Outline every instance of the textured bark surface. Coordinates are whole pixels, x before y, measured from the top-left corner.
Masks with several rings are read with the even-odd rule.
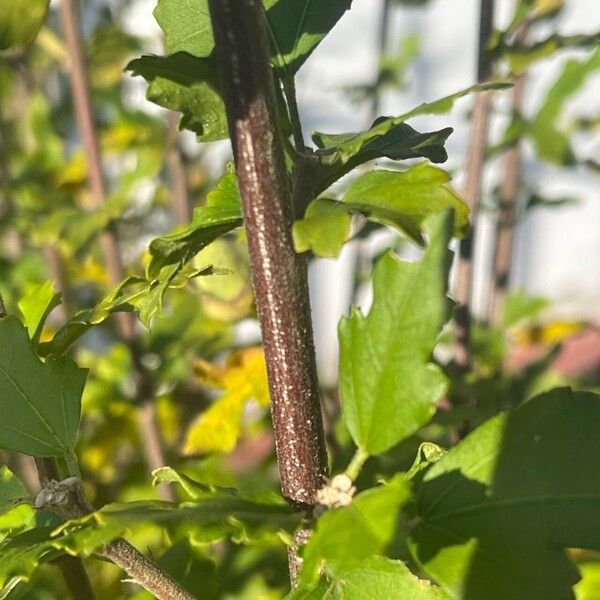
[[[242,199],[256,301],[261,325],[267,366],[277,453],[283,495],[296,505],[309,507],[315,503],[317,490],[323,485],[327,468],[323,429],[319,398],[308,290],[306,257],[294,253],[291,235],[292,207],[290,183],[286,174],[282,148],[276,124],[276,107],[273,78],[269,65],[267,41],[262,4],[257,0],[211,0],[209,4],[239,186]]]

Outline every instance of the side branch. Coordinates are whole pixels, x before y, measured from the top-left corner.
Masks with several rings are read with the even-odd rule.
[[[263,8],[260,0],[210,0],[209,4],[240,192],[242,199],[255,294],[262,331],[272,405],[273,422],[283,495],[299,507],[315,505],[317,491],[322,487],[327,470],[326,455],[318,388],[308,290],[306,258],[294,252],[291,235],[291,226],[293,215],[290,182],[285,169],[282,145],[277,126],[274,85],[269,63]]]

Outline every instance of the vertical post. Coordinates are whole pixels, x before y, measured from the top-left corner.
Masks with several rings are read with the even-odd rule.
[[[246,227],[254,288],[262,332],[272,406],[272,414],[282,491],[284,496],[301,509],[316,504],[316,492],[322,487],[327,471],[326,455],[318,386],[308,291],[306,258],[294,252],[291,235],[292,207],[290,184],[285,168],[282,146],[277,124],[273,76],[270,68],[263,7],[260,0],[210,0],[209,5],[215,39],[215,44]]]
[[[61,5],[63,26],[66,43],[69,51],[71,87],[76,118],[88,162],[88,180],[93,200],[96,205],[101,205],[106,199],[106,189],[98,141],[93,117],[87,66],[85,61],[76,9],[73,0],[62,0]],[[156,416],[156,408],[150,393],[151,387],[147,372],[141,361],[139,346],[135,330],[135,320],[132,313],[121,312],[116,315],[119,331],[123,340],[129,347],[131,353],[138,397],[138,423],[142,447],[147,464],[152,470],[165,465],[164,451]],[[111,283],[115,285],[121,282],[124,277],[124,269],[117,238],[113,230],[109,227],[100,233],[99,240]],[[158,490],[164,500],[173,500],[174,496],[171,488],[163,484]]]
[[[464,195],[471,210],[472,228],[468,235],[461,241],[458,256],[458,265],[454,293],[457,303],[454,320],[455,337],[454,346],[454,365],[462,372],[468,371],[471,365],[470,339],[471,319],[471,299],[473,279],[473,252],[479,209],[490,113],[492,94],[489,90],[476,95],[473,111],[465,178]],[[493,63],[484,51],[492,29],[494,6],[494,0],[481,0],[478,51],[477,76],[478,82],[485,81],[491,75]]]
[[[500,189],[500,202],[493,251],[493,261],[491,287],[489,296],[488,317],[490,323],[498,323],[502,313],[508,290],[514,240],[521,173],[521,142],[517,139],[506,151],[504,157],[504,171]],[[516,77],[511,101],[514,118],[520,114],[526,80],[526,75],[522,73]],[[517,32],[515,37],[520,43],[525,40],[527,33],[527,26],[523,25]]]

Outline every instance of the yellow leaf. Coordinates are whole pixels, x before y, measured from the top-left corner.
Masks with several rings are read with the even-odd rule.
[[[268,406],[269,398],[264,355],[260,347],[252,347],[232,352],[224,368],[204,360],[198,360],[194,366],[195,373],[205,386],[224,390],[224,394],[214,401],[212,405],[192,422],[187,432],[183,452],[189,454],[200,452],[230,452],[236,445],[241,434],[243,410],[249,400],[254,399],[262,406]]]
[[[565,320],[563,321],[554,321],[547,324],[516,328],[514,332],[514,337],[517,342],[522,345],[551,344],[556,343],[583,329],[587,324],[583,321],[572,320],[574,321]]]

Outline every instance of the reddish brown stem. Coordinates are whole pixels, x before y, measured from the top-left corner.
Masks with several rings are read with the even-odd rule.
[[[254,288],[262,331],[271,398],[274,433],[283,495],[300,508],[315,505],[317,490],[322,487],[327,471],[326,454],[318,387],[308,291],[306,258],[294,252],[291,236],[292,210],[290,183],[285,170],[281,140],[278,128],[273,78],[269,63],[263,8],[260,0],[210,0],[209,4],[232,144],[247,233]]]
[[[69,53],[72,96],[77,121],[88,162],[88,179],[93,200],[98,207],[106,199],[106,188],[98,142],[93,116],[88,75],[77,16],[73,0],[62,0],[61,4],[64,33]],[[156,413],[154,401],[147,393],[151,386],[147,385],[148,375],[140,359],[135,329],[135,319],[132,313],[117,313],[117,321],[122,339],[129,345],[133,360],[134,375],[138,385],[138,402],[140,406],[138,418],[143,435],[142,446],[147,464],[153,469],[166,464],[162,440],[155,413],[152,419],[148,417],[147,412]],[[117,238],[113,230],[109,227],[100,233],[99,242],[112,286],[118,284],[124,279],[124,269]],[[173,500],[174,496],[171,488],[163,484],[158,491],[164,499]],[[153,443],[147,443],[152,437]]]

